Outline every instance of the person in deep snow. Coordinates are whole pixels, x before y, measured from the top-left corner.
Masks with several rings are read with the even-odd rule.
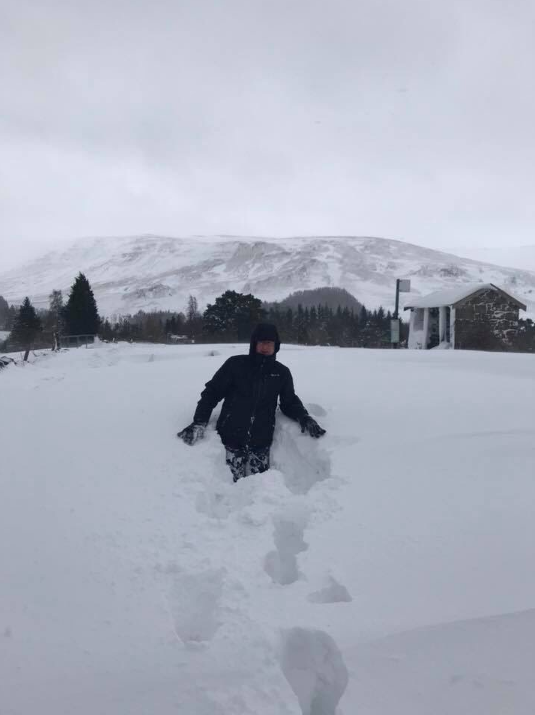
[[[216,428],[226,449],[226,463],[230,468],[235,482],[249,474],[264,472],[269,468],[270,453],[275,423],[275,414],[279,397],[281,412],[300,423],[301,431],[317,439],[326,433],[310,415],[295,392],[291,372],[287,367],[276,360],[276,354],[280,348],[280,341],[277,329],[273,324],[261,323],[254,330],[251,338],[249,354],[230,357],[206,385],[197,406],[192,423],[176,435],[189,445],[194,445],[203,435],[213,410],[220,400],[224,400]]]

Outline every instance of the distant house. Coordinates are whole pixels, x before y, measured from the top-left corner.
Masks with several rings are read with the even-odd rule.
[[[96,339],[96,334],[88,334],[86,335],[60,335],[54,337],[54,348],[68,348],[84,346],[87,347],[94,344]]]
[[[440,346],[461,349],[497,350],[510,345],[518,330],[519,310],[526,310],[526,306],[516,298],[494,284],[466,284],[456,288],[439,291],[411,300],[404,308],[411,311],[409,339],[409,349],[429,349]]]
[[[178,344],[186,344],[195,342],[189,337],[190,336],[181,335],[168,334],[168,341],[169,343]]]

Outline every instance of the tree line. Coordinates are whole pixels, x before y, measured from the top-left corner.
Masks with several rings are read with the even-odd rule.
[[[196,297],[190,296],[185,312],[160,311],[148,313],[140,310],[136,315],[123,316],[115,320],[104,320],[100,334],[103,339],[160,342],[248,342],[253,327],[259,322],[268,321],[277,325],[282,341],[306,345],[332,345],[360,347],[385,347],[390,345],[390,327],[391,313],[381,308],[371,311],[359,304],[359,309],[339,306],[335,309],[327,305],[318,304],[309,308],[298,304],[296,308],[284,307],[279,304],[266,304],[251,294],[243,294],[229,290],[217,298],[200,314]],[[407,329],[405,325],[402,334],[406,338]]]
[[[60,335],[97,335],[100,328],[100,319],[95,298],[89,282],[84,274],[80,273],[73,282],[67,302],[64,304],[62,292],[54,289],[49,297],[49,308],[39,310],[34,307],[27,296],[18,309],[9,305],[0,295],[0,328],[9,331],[9,335],[2,348],[6,350],[24,350],[24,361],[28,360],[29,350],[44,347],[58,349],[60,345]]]
[[[66,304],[60,289],[50,293],[48,309],[35,309],[27,297],[18,309],[0,296],[0,330],[10,331],[9,337],[0,347],[6,350],[24,350],[26,359],[31,348],[59,348],[61,335],[97,335],[104,341],[139,341],[159,343],[194,342],[247,342],[255,324],[264,320],[276,324],[283,342],[307,345],[329,345],[378,348],[390,347],[390,329],[391,313],[381,308],[371,311],[346,292],[323,288],[294,294],[280,303],[264,303],[253,295],[227,290],[201,313],[196,298],[190,295],[185,311],[139,311],[135,314],[101,319],[91,286],[84,274],[80,273],[73,282]],[[535,325],[531,319],[519,321],[519,330],[512,350],[535,353]],[[407,341],[408,326],[402,322],[401,344]],[[343,301],[344,305],[332,306],[335,300]]]

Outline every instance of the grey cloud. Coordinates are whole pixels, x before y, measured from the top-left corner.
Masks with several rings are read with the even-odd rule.
[[[531,76],[535,55],[532,39],[535,5],[525,0],[510,5],[498,0],[440,2],[384,0],[293,0],[161,1],[3,0],[0,23],[0,249],[22,256],[21,243],[80,235],[142,232],[193,233],[223,232],[268,234],[343,233],[385,235],[435,246],[465,243],[476,245],[533,242],[533,220],[535,96]]]

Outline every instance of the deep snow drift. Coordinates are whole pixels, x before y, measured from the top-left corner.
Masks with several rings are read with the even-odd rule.
[[[201,387],[227,356],[243,351],[243,346],[155,346],[119,345],[42,355],[26,366],[11,366],[1,372],[0,499],[0,710],[3,715],[332,715],[527,714],[535,711],[535,573],[533,566],[535,475],[534,356],[433,351],[422,352],[283,347],[279,358],[293,370],[298,394],[329,433],[319,442],[301,435],[297,425],[279,415],[272,470],[232,485],[217,435],[210,429],[204,442],[189,448],[174,437],[190,420]]]

